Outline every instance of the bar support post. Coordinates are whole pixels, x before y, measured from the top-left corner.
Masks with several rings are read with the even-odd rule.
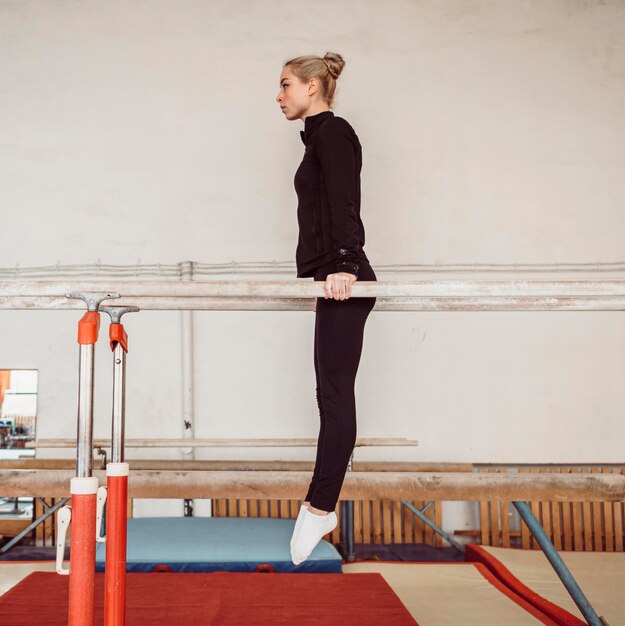
[[[566,565],[548,537],[526,502],[514,501],[512,503],[538,543],[547,558],[586,620],[590,626],[602,626],[606,623],[598,616]]]
[[[128,349],[128,337],[120,319],[126,313],[139,311],[138,307],[102,307],[101,310],[109,314],[111,318],[109,330],[110,346],[113,353],[113,392],[111,434],[111,461],[106,465],[107,486],[100,488],[100,497],[105,508],[106,545],[105,570],[104,626],[126,626],[126,570],[127,548],[127,508],[129,465],[124,461],[125,415],[125,399],[126,357]]]

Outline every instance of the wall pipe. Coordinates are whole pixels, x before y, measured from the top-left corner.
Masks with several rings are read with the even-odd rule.
[[[192,310],[182,310],[181,315],[181,345],[182,423],[182,435],[184,440],[194,440],[194,319]],[[181,281],[192,281],[194,268],[191,261],[180,263]],[[190,446],[180,449],[183,460],[195,460],[195,448]],[[193,515],[193,499],[183,499],[184,516],[189,517]]]

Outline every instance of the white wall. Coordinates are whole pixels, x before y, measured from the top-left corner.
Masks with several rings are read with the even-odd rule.
[[[593,263],[623,261],[625,141],[625,4],[620,1],[374,1],[170,2],[0,1],[0,267],[84,263],[170,263],[188,259],[205,262],[293,260],[297,236],[293,176],[302,155],[301,122],[286,123],[275,101],[283,61],[298,54],[339,51],[347,60],[334,110],[353,124],[364,148],[362,215],[367,235],[366,250],[374,267],[403,263]],[[357,387],[359,435],[418,438],[419,449],[359,451],[357,458],[487,462],[623,462],[625,331],[622,313],[375,313],[369,318]],[[196,435],[202,437],[316,436],[317,423],[312,352],[314,313],[201,313],[196,315]],[[77,359],[74,312],[0,312],[0,367],[39,369],[39,437],[73,436],[75,430]],[[128,436],[181,436],[179,313],[144,313],[126,319],[132,342],[128,365]],[[107,436],[110,399],[110,356],[103,342],[98,353],[96,436]],[[208,450],[197,457],[313,458],[314,450]],[[511,273],[496,278],[546,278]],[[579,276],[554,272],[549,277],[571,279]],[[377,273],[381,280],[411,277]]]

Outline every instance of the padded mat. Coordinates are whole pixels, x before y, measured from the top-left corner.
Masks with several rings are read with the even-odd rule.
[[[466,558],[484,563],[507,585],[543,611],[548,613],[561,624],[574,625],[586,624],[581,613],[544,554],[541,550],[526,550],[474,545],[470,544],[467,548]],[[612,626],[625,625],[625,553],[610,552],[558,551],[564,562],[599,616],[604,616]]]
[[[296,567],[291,561],[290,542],[295,520],[268,518],[166,517],[128,519],[127,572],[151,572],[155,566],[164,565],[176,572],[201,572],[224,571],[254,572],[259,565],[269,565],[277,572],[299,572],[341,573],[342,558],[333,545],[324,540],[317,545],[307,560]],[[98,543],[96,551],[96,571],[104,571],[106,543]]]
[[[385,579],[421,626],[525,626],[547,624],[554,626],[555,622],[511,591],[501,583],[481,563],[416,563],[362,562],[342,565],[344,573],[363,572],[380,572]]]
[[[211,573],[130,573],[127,577],[127,626],[195,626],[209,624],[217,626],[316,625],[320,623],[345,626],[414,626],[416,622],[380,574],[368,573],[346,576],[330,574],[300,574],[215,572]],[[68,577],[46,572],[33,572],[0,598],[0,624],[14,626],[67,626]],[[96,577],[96,626],[102,626],[104,574],[98,573]]]

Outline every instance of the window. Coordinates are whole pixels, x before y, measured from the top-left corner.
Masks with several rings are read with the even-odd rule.
[[[34,449],[26,450],[26,443],[35,440],[35,428],[37,409],[37,392],[38,370],[8,370],[0,370],[0,458],[15,458],[19,456],[34,456]],[[10,455],[9,450],[15,452]]]

